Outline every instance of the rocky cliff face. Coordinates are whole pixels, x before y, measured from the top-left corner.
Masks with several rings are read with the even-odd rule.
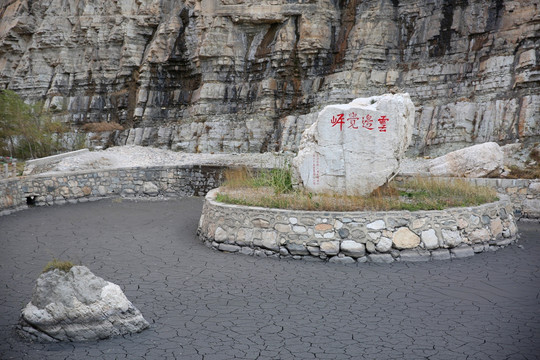
[[[119,144],[149,144],[187,151],[206,151],[211,152],[297,150],[301,132],[316,119],[311,113],[330,103],[346,103],[355,98],[382,94],[391,91],[409,92],[416,107],[416,120],[411,153],[427,153],[478,142],[525,140],[540,136],[540,0],[505,1],[501,0],[384,0],[93,0],[4,0],[0,9],[0,86],[12,89],[30,100],[43,100],[56,116],[76,125],[101,121],[118,122],[126,127],[125,131],[102,135],[101,140]]]

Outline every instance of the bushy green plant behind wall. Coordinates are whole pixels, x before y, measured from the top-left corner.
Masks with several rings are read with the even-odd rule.
[[[43,110],[43,103],[38,103],[31,105],[26,103],[14,92],[10,90],[0,90],[0,155],[15,157],[23,159],[35,158],[47,156],[61,151],[60,134],[67,131],[66,126],[59,122],[52,120],[48,112]]]

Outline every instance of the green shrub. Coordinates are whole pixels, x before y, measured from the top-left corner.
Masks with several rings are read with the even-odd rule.
[[[255,172],[244,167],[240,168],[235,168],[225,171],[225,179],[224,186],[232,188],[244,188],[242,187],[255,188],[268,187],[273,189],[276,194],[289,192],[293,190],[292,179],[290,168],[284,169],[279,168],[270,170],[266,169]]]
[[[0,90],[0,155],[7,155],[23,159],[42,157],[56,153],[62,150],[61,143],[61,134],[67,131],[67,127],[63,124],[57,121],[53,121],[49,113],[43,110],[43,104],[39,102],[33,105],[27,104],[14,92],[10,90]]]
[[[264,170],[256,177],[253,180],[256,187],[271,187],[275,193],[285,193],[289,192],[293,190],[291,173],[289,169],[281,169],[277,168],[279,169]]]

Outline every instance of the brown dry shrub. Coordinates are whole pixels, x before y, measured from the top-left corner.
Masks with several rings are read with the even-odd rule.
[[[82,129],[87,132],[104,132],[109,131],[124,130],[123,126],[117,123],[111,122],[99,122],[97,123],[89,123],[82,125]]]
[[[540,164],[536,164],[535,166],[531,166],[523,168],[522,168],[515,166],[511,166],[509,167],[510,171],[510,173],[506,175],[506,178],[515,179],[539,179],[540,177]]]
[[[540,145],[536,144],[534,148],[531,151],[529,156],[530,158],[538,163],[540,163]]]

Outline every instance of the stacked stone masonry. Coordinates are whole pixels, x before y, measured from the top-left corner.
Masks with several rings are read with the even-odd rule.
[[[40,206],[91,201],[109,197],[124,197],[128,198],[147,197],[166,197],[202,196],[221,183],[223,167],[209,166],[184,166],[180,167],[168,166],[169,167],[128,168],[99,171],[89,171],[30,176],[0,181],[0,215],[4,215],[31,205]]]
[[[90,201],[110,197],[139,198],[201,196],[208,193],[198,232],[207,245],[223,251],[265,256],[322,259],[334,262],[364,262],[421,261],[467,257],[477,252],[490,251],[509,244],[515,240],[517,234],[516,219],[520,217],[540,218],[540,180],[470,179],[474,184],[495,187],[507,200],[470,208],[456,208],[440,211],[351,212],[347,213],[325,212],[309,212],[254,208],[221,204],[214,201],[215,189],[223,179],[223,167],[201,166],[164,167],[132,168],[39,175],[0,180],[0,216],[34,205],[41,206]]]
[[[203,196],[209,191],[219,186],[223,178],[223,167],[217,166],[162,166],[163,167],[128,168],[99,171],[92,170],[81,172],[58,173],[53,175],[40,175],[19,177],[0,180],[0,216],[25,208],[30,204],[38,206],[90,201],[107,197],[164,197]],[[499,193],[508,195],[515,207],[516,216],[527,218],[540,218],[540,179],[529,180],[523,179],[481,179],[467,179],[477,185],[495,188]],[[398,176],[395,180],[399,181],[405,177]]]
[[[475,207],[455,208],[439,211],[340,212],[323,212],[271,209],[218,203],[215,199],[219,189],[215,189],[207,194],[198,230],[199,236],[208,246],[221,251],[259,256],[286,257],[327,260],[331,262],[350,263],[370,261],[388,263],[395,261],[427,261],[469,257],[479,252],[495,250],[511,243],[516,239],[517,229],[512,203],[507,199]]]

